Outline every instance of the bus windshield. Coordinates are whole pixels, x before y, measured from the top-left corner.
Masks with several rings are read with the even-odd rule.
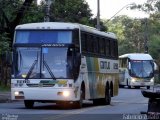
[[[72,32],[70,31],[59,31],[43,30],[17,30],[16,33],[15,42],[18,43],[71,43],[72,41],[71,42],[72,38]]]
[[[131,60],[130,64],[131,62],[131,76],[135,77],[144,78],[148,78],[153,77],[153,71],[154,73],[153,66],[153,62],[148,60]]]
[[[35,79],[42,78],[71,78],[70,68],[72,67],[72,59],[67,56],[68,47],[60,48],[34,48],[20,47],[22,48],[17,48],[17,53],[15,60],[17,62],[15,66],[18,66],[16,67],[15,68],[15,78],[37,78]]]

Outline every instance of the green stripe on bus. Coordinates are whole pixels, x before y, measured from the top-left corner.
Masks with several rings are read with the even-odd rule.
[[[93,70],[98,71],[99,71],[99,69],[98,58],[94,58],[94,63],[95,69]]]

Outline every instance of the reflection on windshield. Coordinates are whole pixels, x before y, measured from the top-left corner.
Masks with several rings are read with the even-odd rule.
[[[134,77],[143,77],[141,78],[145,77],[143,78],[152,77],[153,77],[153,65],[152,61],[138,61],[134,60],[134,62],[132,59],[131,64],[131,75]]]
[[[56,77],[54,78],[66,78],[66,77],[68,78],[66,69],[67,63],[67,48],[43,48],[42,52],[43,51],[42,55],[43,53],[43,59],[41,60],[45,61],[45,62],[42,63],[42,73],[44,74],[45,78],[51,78],[51,74],[54,73],[52,74]],[[51,73],[49,73],[49,71],[46,66],[45,63],[46,62],[47,66],[49,66],[49,67],[51,71],[52,73]]]
[[[17,58],[18,56],[17,60],[15,60],[17,63],[18,67],[19,68],[15,69],[15,76],[18,78],[39,78],[39,74],[36,73],[39,73],[39,67],[38,65],[40,61],[39,59],[40,53],[40,49],[34,48],[20,48],[18,49],[17,50],[18,55]]]
[[[17,31],[16,32],[16,43],[71,43],[72,37],[72,32],[70,31],[54,31],[48,30],[50,31],[45,30],[43,31],[37,30],[39,31],[23,30],[19,30]]]
[[[18,78],[27,78],[25,79],[34,78],[50,78],[54,79],[59,78],[71,78],[71,69],[73,65],[72,64],[72,57],[68,56],[68,48],[17,48],[17,57],[15,61],[17,62],[15,66],[15,77]]]

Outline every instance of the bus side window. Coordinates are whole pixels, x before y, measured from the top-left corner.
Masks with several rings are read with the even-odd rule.
[[[74,42],[76,46],[79,46],[79,29],[75,29],[73,32],[73,44]]]
[[[96,54],[98,54],[99,50],[98,51],[99,48],[98,39],[99,38],[94,36],[93,41],[93,50],[94,48],[93,52]]]
[[[87,52],[92,53],[93,49],[93,43],[92,36],[88,34],[87,37]]]
[[[87,37],[85,33],[82,32],[81,35],[81,40],[82,50],[83,52],[87,52],[87,40],[86,42]]]
[[[106,56],[110,56],[110,41],[107,37],[107,39],[105,39],[105,46],[106,44],[105,49]]]
[[[118,44],[116,40],[115,43],[115,57],[118,58]]]
[[[99,51],[101,55],[104,55],[105,51],[104,46],[105,45],[104,40],[105,39],[101,38],[99,40],[99,47],[100,51]]]
[[[115,41],[110,41],[111,43],[111,57],[116,57],[116,45]]]

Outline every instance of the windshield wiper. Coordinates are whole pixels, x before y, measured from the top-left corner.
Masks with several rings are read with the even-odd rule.
[[[29,70],[25,79],[28,79],[32,72],[34,68],[38,61],[39,60],[35,60]]]
[[[53,80],[57,80],[56,79],[50,68],[45,60],[43,62],[51,76]]]

